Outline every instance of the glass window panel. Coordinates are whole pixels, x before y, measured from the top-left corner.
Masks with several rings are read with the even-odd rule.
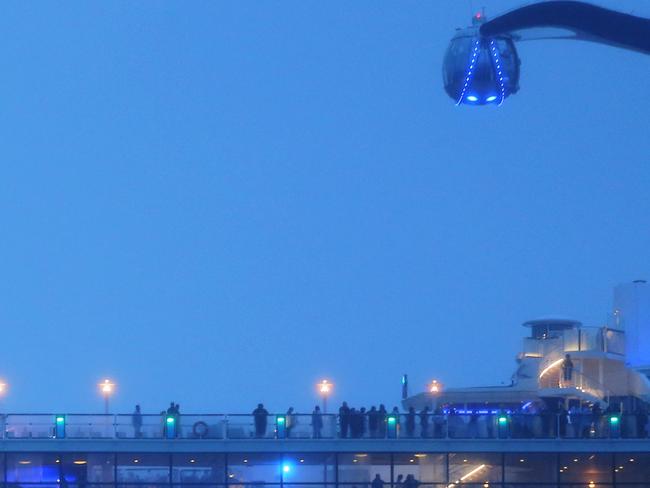
[[[137,453],[137,454],[120,453],[117,457],[118,464],[117,471],[117,481],[121,483],[168,483],[170,471],[170,456],[164,453],[146,454]]]
[[[59,468],[60,460],[58,456],[50,453],[8,453],[6,470],[7,482],[11,483],[15,482],[32,483],[57,483],[59,480]]]
[[[332,483],[336,481],[335,464],[335,455],[332,453],[306,453],[302,454],[285,454],[283,460],[283,471],[282,478],[284,484],[307,483]]]
[[[68,453],[61,456],[61,465],[64,478],[67,483],[76,483],[80,484],[93,483],[112,483],[114,480],[114,455],[109,453],[96,453],[72,454]]]
[[[282,459],[281,455],[272,453],[256,453],[252,454],[228,454],[228,477],[227,481],[229,485],[246,485],[256,483],[280,483],[282,474]]]
[[[517,482],[526,483],[553,483],[557,481],[558,468],[557,467],[557,456],[554,454],[540,453],[525,453],[521,454],[505,454],[505,481],[511,483]]]
[[[447,479],[446,455],[437,453],[416,453],[410,454],[398,453],[393,456],[395,483],[401,488],[405,480],[409,479],[409,483],[406,483],[406,488],[409,488],[410,479],[421,483],[426,483],[445,482]]]
[[[501,458],[501,454],[493,453],[449,453],[449,481],[457,483],[462,482],[464,486],[470,483],[500,482],[502,474]]]
[[[559,468],[560,474],[560,480],[564,483],[580,483],[584,484],[592,482],[597,483],[612,483],[612,454],[591,454],[579,453],[577,454],[562,454],[560,457],[560,464]]]
[[[370,484],[378,474],[380,479],[389,484],[391,483],[391,460],[389,454],[365,453],[347,453],[338,455],[338,477],[340,483],[353,484]],[[358,488],[363,488],[359,485]]]
[[[650,454],[617,454],[615,460],[615,474],[617,483],[641,483],[650,486]]]
[[[202,483],[221,484],[225,483],[225,456],[220,454],[173,454],[172,461],[172,483]]]
[[[170,488],[169,484],[145,483],[140,483],[138,484],[118,484],[114,486],[117,488]],[[93,488],[113,488],[107,486],[103,487],[98,486]],[[43,488],[41,487],[33,487],[36,488]],[[90,486],[85,488],[91,488]]]

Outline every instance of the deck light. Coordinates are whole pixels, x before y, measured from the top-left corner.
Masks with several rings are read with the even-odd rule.
[[[54,437],[57,438],[65,438],[65,416],[63,415],[56,415],[55,418],[55,428]]]
[[[101,394],[104,398],[105,410],[105,414],[108,415],[109,411],[109,400],[110,396],[114,393],[116,387],[115,383],[108,379],[104,379],[101,383],[98,384],[99,389]]]
[[[327,413],[327,399],[331,394],[333,390],[334,385],[324,378],[321,382],[316,385],[319,394],[322,398],[323,413]]]
[[[277,417],[276,415],[276,436],[278,439],[282,439],[286,438],[286,416],[282,415],[278,415]]]
[[[499,415],[497,422],[498,426],[497,424],[498,437],[501,438],[507,438],[508,436],[509,421],[507,416],[505,415]]]
[[[442,385],[439,381],[435,380],[432,380],[428,386],[428,392],[434,395],[439,394],[442,390]]]
[[[387,417],[387,438],[392,439],[398,438],[397,437],[397,424],[398,426],[397,416],[393,414],[392,414]]]
[[[167,415],[165,421],[165,437],[168,439],[174,439],[176,436],[176,420],[175,416],[171,415]]]
[[[283,463],[282,468],[282,472],[283,474],[287,474],[291,472],[291,465],[287,463]]]
[[[616,415],[612,415],[609,419],[610,425],[610,437],[616,438],[620,437],[621,432],[620,431],[620,417]]]

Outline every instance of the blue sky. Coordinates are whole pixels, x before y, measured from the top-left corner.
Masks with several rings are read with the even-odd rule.
[[[138,401],[146,412],[156,412],[175,399],[185,412],[248,412],[261,400],[274,410],[313,408],[315,382],[325,376],[336,383],[335,403],[345,399],[355,405],[398,404],[400,374],[408,372],[415,391],[434,377],[449,385],[498,384],[509,379],[524,332],[519,323],[545,313],[570,315],[596,326],[605,319],[615,283],[650,276],[650,202],[648,57],[592,44],[553,41],[521,44],[522,90],[501,108],[457,108],[442,90],[441,60],[455,27],[468,24],[472,1],[324,1],[288,0],[281,2],[6,2],[0,17],[2,78],[0,212],[0,319],[3,342],[0,375],[11,385],[1,407],[13,411],[101,411],[95,384],[107,375],[119,383],[113,409],[127,412]],[[638,0],[599,3],[650,16],[650,6]],[[488,16],[520,4],[506,0],[490,2]]]

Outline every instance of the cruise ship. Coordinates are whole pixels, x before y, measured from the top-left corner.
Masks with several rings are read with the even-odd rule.
[[[586,327],[579,321],[555,316],[524,322],[527,331],[510,386],[450,388],[435,384],[426,391],[410,396],[404,388],[403,402],[405,413],[362,416],[358,428],[347,433],[348,420],[335,415],[278,415],[258,416],[233,414],[165,415],[4,414],[1,418],[2,474],[5,487],[44,488],[317,488],[447,488],[458,487],[541,488],[650,487],[650,449],[647,406],[650,398],[650,285],[641,280],[616,286],[611,320],[604,326]]]

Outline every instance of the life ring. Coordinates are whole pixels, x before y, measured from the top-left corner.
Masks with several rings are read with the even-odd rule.
[[[197,421],[193,426],[193,432],[194,436],[202,439],[206,437],[208,433],[208,425],[203,421]]]

